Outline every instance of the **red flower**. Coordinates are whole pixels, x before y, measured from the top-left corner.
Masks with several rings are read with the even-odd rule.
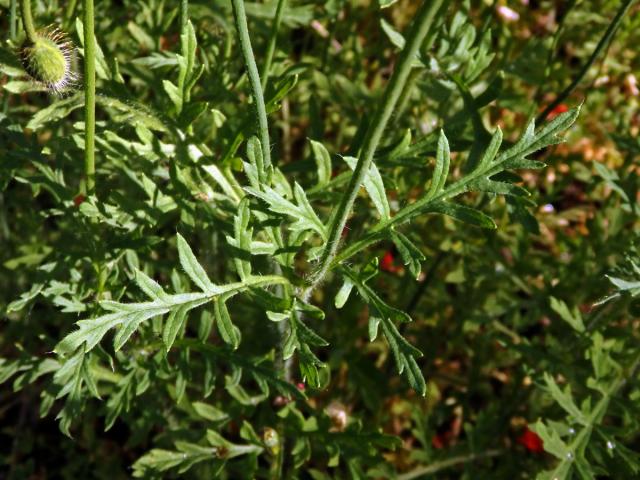
[[[558,105],[550,112],[549,111],[548,119],[550,120],[554,118],[560,114],[563,113],[567,112],[569,109],[567,105],[563,103],[562,103]]]
[[[544,448],[542,439],[534,432],[527,427],[525,429],[521,435],[517,438],[517,442],[525,447],[529,451],[535,453],[539,453],[544,452]]]
[[[387,272],[394,273],[397,269],[397,268],[394,264],[394,257],[391,251],[387,251],[380,262],[380,269]]]
[[[86,196],[82,194],[78,194],[73,200],[74,205],[77,207],[78,207],[86,200]]]
[[[442,437],[441,435],[437,434],[432,437],[432,447],[435,449],[440,449],[444,448],[445,444],[445,442]]]

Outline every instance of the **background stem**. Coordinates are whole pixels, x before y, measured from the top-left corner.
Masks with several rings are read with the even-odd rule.
[[[258,127],[258,134],[261,144],[263,157],[264,167],[268,167],[271,163],[270,152],[270,143],[266,110],[261,82],[254,56],[249,35],[246,14],[243,0],[232,0],[232,7],[240,45],[246,66],[253,95],[254,102],[257,115]],[[263,171],[258,174],[263,176]]]
[[[426,475],[430,475],[457,465],[463,464],[483,459],[499,456],[506,452],[503,450],[488,450],[479,454],[470,453],[470,454],[453,457],[437,462],[427,466],[423,466],[402,475],[398,476],[398,480],[412,480]]]
[[[621,5],[616,15],[608,27],[606,31],[588,60],[571,84],[562,91],[551,104],[549,104],[546,108],[536,119],[536,123],[539,124],[545,120],[547,116],[573,92],[584,78],[595,61],[601,52],[610,42],[621,24],[623,18],[635,0],[625,0]]]
[[[276,45],[278,32],[282,20],[284,9],[286,5],[286,0],[278,0],[276,11],[270,34],[265,60],[262,71],[262,81],[261,85],[263,90],[265,91]]]
[[[17,33],[16,19],[17,17],[17,0],[11,0],[10,7],[10,39],[15,40]]]
[[[63,28],[68,29],[71,25],[73,21],[77,3],[77,0],[68,0],[65,10],[63,22]]]
[[[84,156],[86,184],[87,195],[95,194],[95,49],[94,18],[94,4],[93,0],[83,0],[84,12],[84,45],[85,49],[84,62],[84,82],[85,104],[84,110],[85,118],[85,147]]]
[[[444,0],[423,1],[407,37],[405,46],[400,55],[395,69],[365,135],[360,152],[358,161],[346,191],[342,197],[329,227],[329,236],[320,258],[320,267],[312,278],[311,283],[304,295],[306,300],[315,286],[319,284],[327,273],[339,247],[340,238],[366,173],[370,167],[376,150],[384,132],[386,126],[403,91],[412,68],[412,63],[431,26]]]

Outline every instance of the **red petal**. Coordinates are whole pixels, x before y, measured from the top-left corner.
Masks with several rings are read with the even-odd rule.
[[[540,453],[544,451],[544,447],[542,439],[534,432],[527,427],[516,441],[522,445],[528,450],[535,453]]]
[[[86,196],[82,194],[78,194],[73,200],[75,206],[77,207],[81,205],[86,199]]]
[[[395,268],[393,264],[394,262],[394,258],[393,254],[389,251],[387,251],[380,262],[380,269],[389,272],[395,272]]]

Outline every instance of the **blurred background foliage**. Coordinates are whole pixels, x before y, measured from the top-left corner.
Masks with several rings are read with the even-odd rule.
[[[198,41],[197,60],[204,70],[182,110],[167,93],[163,80],[177,81],[177,54],[180,50],[178,1],[103,0],[96,4],[96,33],[102,53],[98,61],[98,203],[82,194],[82,96],[52,97],[25,79],[14,51],[21,41],[20,27],[12,38],[10,0],[0,0],[0,22],[5,40],[0,53],[0,478],[129,478],[132,474],[170,478],[267,478],[270,459],[279,453],[267,443],[273,429],[285,418],[285,475],[294,478],[554,478],[636,478],[640,392],[637,381],[640,262],[638,255],[639,66],[640,10],[633,4],[616,34],[571,94],[550,112],[549,119],[584,101],[580,116],[561,144],[534,155],[548,167],[522,173],[521,184],[533,193],[526,201],[471,193],[467,202],[491,213],[499,229],[482,231],[441,216],[421,217],[404,230],[427,258],[416,281],[391,242],[359,253],[358,262],[377,259],[381,273],[373,282],[388,303],[408,311],[415,322],[401,326],[402,333],[426,355],[419,362],[428,384],[426,398],[418,397],[397,374],[385,343],[368,341],[366,305],[352,298],[341,311],[330,307],[340,284],[328,281],[312,300],[328,314],[315,328],[332,346],[317,353],[328,366],[325,389],[306,388],[307,399],[292,401],[277,389],[268,394],[254,380],[239,388],[224,362],[210,366],[196,351],[180,350],[165,361],[146,343],[117,354],[117,369],[108,367],[111,354],[100,348],[94,368],[103,401],[89,400],[71,430],[73,439],[61,436],[55,417],[60,409],[50,374],[59,367],[50,352],[77,319],[95,314],[95,298],[140,298],[131,273],[136,267],[184,292],[187,278],[177,268],[175,231],[183,233],[212,279],[227,282],[234,278],[226,242],[234,211],[222,200],[206,164],[233,172],[241,169],[242,142],[254,129],[247,82],[227,0],[190,1],[190,17]],[[484,100],[477,113],[489,132],[499,125],[509,143],[519,138],[529,118],[540,113],[579,74],[617,12],[620,1],[455,1],[421,55],[430,69],[416,71],[386,134],[385,147],[376,158],[393,207],[420,193],[431,176],[437,129],[443,127],[452,145],[452,175],[462,174],[458,152],[467,150],[476,133],[458,88],[444,73],[455,72],[473,95]],[[272,100],[272,153],[285,174],[303,184],[326,218],[336,197],[311,188],[315,165],[309,139],[321,141],[331,153],[347,155],[363,129],[397,58],[395,33],[409,25],[418,2],[401,0],[385,10],[376,1],[291,1],[285,11],[265,98]],[[238,355],[261,359],[270,368],[278,335],[253,304],[233,303],[229,306],[244,338]],[[231,441],[267,448],[267,454],[228,460],[224,470],[175,442],[198,443],[202,429],[215,429]],[[37,1],[34,11],[40,25],[62,24],[79,46],[76,2]],[[276,2],[246,3],[257,61],[266,50]],[[154,447],[188,453],[193,469],[163,469],[137,460]],[[349,223],[349,236],[357,237],[372,224],[363,198]],[[196,337],[208,321],[206,312],[189,323],[186,337]],[[334,180],[343,186],[347,167],[334,167]]]

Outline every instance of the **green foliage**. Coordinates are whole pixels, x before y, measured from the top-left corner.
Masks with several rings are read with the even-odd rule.
[[[635,478],[638,474],[638,316],[640,312],[640,188],[635,94],[630,75],[636,65],[638,18],[613,19],[626,8],[613,2],[519,5],[520,21],[509,21],[502,8],[480,2],[333,1],[96,2],[94,46],[74,2],[32,1],[35,23],[63,25],[84,63],[96,62],[95,191],[82,158],[91,147],[83,88],[55,98],[29,80],[16,53],[25,35],[10,28],[0,50],[2,89],[0,121],[0,312],[3,324],[0,334],[0,477],[5,478],[344,478]],[[600,65],[592,64],[593,51],[607,25],[620,26]],[[4,1],[0,24],[15,27],[17,13]],[[539,121],[533,119],[556,99],[561,106]],[[596,83],[581,82],[586,63]],[[603,87],[599,68],[617,88]],[[577,79],[577,90],[557,96]]]

